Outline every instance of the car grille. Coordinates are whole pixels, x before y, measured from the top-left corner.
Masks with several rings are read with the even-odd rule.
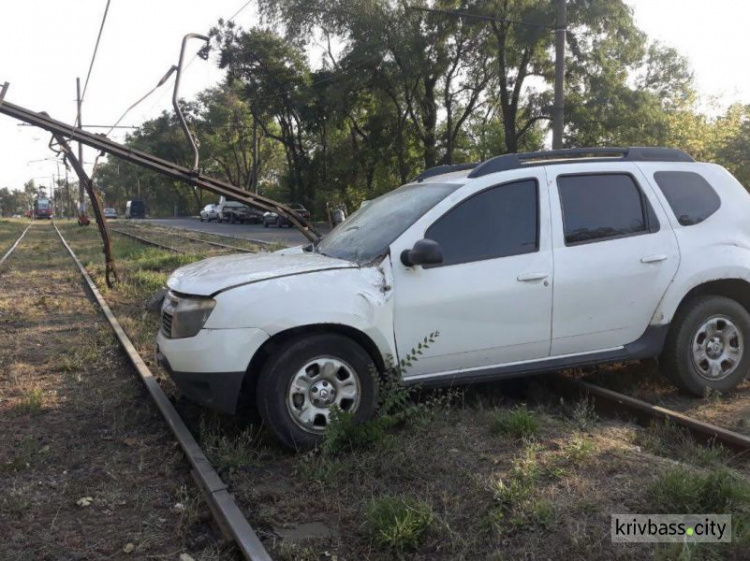
[[[162,315],[162,330],[163,334],[167,337],[171,337],[172,325],[173,316],[169,313],[163,312]]]

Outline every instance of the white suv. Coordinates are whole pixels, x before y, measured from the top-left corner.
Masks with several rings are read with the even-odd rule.
[[[429,333],[440,332],[436,340],[404,375],[404,384],[452,384],[481,381],[613,361],[660,357],[663,370],[680,388],[699,395],[710,388],[725,392],[738,384],[750,370],[750,194],[721,166],[695,162],[684,152],[661,148],[598,148],[500,156],[477,165],[434,167],[406,185],[371,201],[316,244],[267,254],[216,257],[178,269],[169,280],[156,353],[184,394],[199,402],[232,413],[242,390],[254,395],[265,422],[285,445],[302,448],[321,441],[334,405],[364,421],[376,412],[378,374],[407,353]]]

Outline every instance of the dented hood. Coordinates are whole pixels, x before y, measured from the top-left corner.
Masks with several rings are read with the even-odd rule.
[[[292,250],[283,251],[269,254],[242,254],[209,258],[177,269],[168,279],[167,284],[171,290],[184,294],[202,296],[210,296],[234,287],[271,279],[335,269],[356,268],[356,264],[318,254]]]

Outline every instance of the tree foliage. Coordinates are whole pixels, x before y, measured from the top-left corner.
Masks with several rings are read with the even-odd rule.
[[[327,202],[342,202],[352,209],[434,165],[484,160],[499,153],[541,149],[548,138],[554,76],[554,2],[545,0],[257,0],[264,18],[261,26],[244,29],[221,20],[211,35],[227,80],[184,104],[191,126],[200,140],[202,172],[286,202],[302,202],[322,219]],[[724,163],[746,183],[750,176],[750,128],[747,107],[735,106],[716,117],[705,116],[686,59],[673,49],[650,40],[636,25],[626,0],[568,0],[565,145],[569,146],[662,145],[685,149],[696,158]],[[101,166],[96,180],[108,205],[123,206],[128,198],[143,198],[153,214],[193,213],[216,197],[113,159]],[[166,112],[144,124],[126,140],[127,145],[190,166],[193,158],[175,116]],[[493,17],[492,21],[429,12],[422,7]]]

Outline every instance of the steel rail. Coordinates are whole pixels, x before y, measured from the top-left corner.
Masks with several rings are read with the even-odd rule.
[[[32,224],[30,223],[15,242],[5,254],[0,259],[0,265],[2,265],[5,261],[13,252],[17,247],[24,237],[30,228]]]
[[[279,241],[268,241],[255,238],[244,238],[227,234],[199,230],[195,230],[188,228],[158,224],[158,226],[167,229],[191,232],[202,233],[214,236],[219,237],[250,242],[261,245],[270,246],[278,245],[288,247],[294,247],[287,242]]]
[[[647,424],[655,420],[668,421],[685,428],[699,440],[705,442],[718,442],[735,451],[744,452],[750,451],[750,437],[688,416],[676,411],[652,404],[636,398],[580,380],[575,380],[557,374],[554,378],[557,388],[568,394],[574,393],[591,397],[597,410],[608,415],[619,413],[625,413],[633,417],[642,424]]]
[[[191,241],[198,242],[225,249],[242,252],[251,253],[255,253],[254,251],[249,249],[220,243],[193,237],[177,232],[169,231],[173,229],[155,225],[138,225],[135,229],[147,230],[150,228],[157,231],[161,230],[166,235],[170,235],[187,239]]]
[[[129,237],[138,241],[141,243],[152,246],[162,249],[171,251],[183,254],[188,253],[183,250],[161,244],[141,237],[131,233],[115,229],[109,227],[110,231]]]
[[[226,537],[234,542],[245,559],[253,561],[270,561],[271,558],[255,532],[239,509],[227,486],[211,465],[207,457],[166,395],[116,318],[91,277],[53,221],[54,227],[62,243],[77,266],[94,298],[103,312],[123,348],[134,366],[152,398],[175,437],[192,468],[191,473],[198,484],[219,526]]]

